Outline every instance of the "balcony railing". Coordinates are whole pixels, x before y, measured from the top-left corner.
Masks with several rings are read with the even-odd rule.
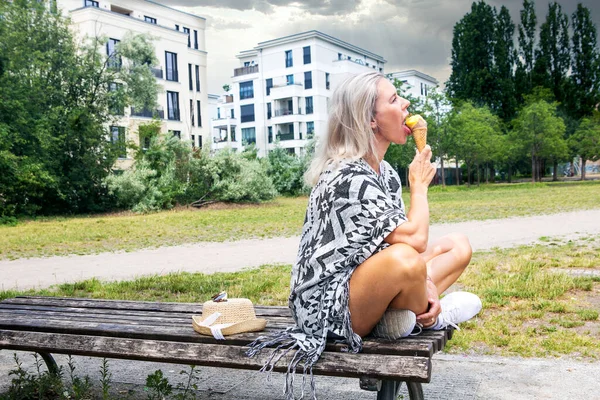
[[[148,118],[152,118],[156,117],[160,119],[164,119],[164,110],[160,109],[151,110],[147,109],[137,110],[135,108],[131,107],[131,116],[144,117]]]
[[[259,71],[259,67],[257,63],[256,65],[243,67],[234,69],[234,76],[239,76],[249,74],[258,73]]]
[[[294,115],[294,114],[293,110],[287,109],[278,109],[280,110],[275,110],[274,116],[277,117],[279,116]]]
[[[294,140],[294,134],[293,132],[291,133],[281,133],[277,134],[277,139],[279,139],[281,141]]]
[[[162,68],[158,68],[152,67],[151,70],[153,74],[156,78],[163,79],[163,70]]]

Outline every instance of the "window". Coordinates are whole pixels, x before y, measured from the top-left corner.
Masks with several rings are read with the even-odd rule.
[[[383,72],[383,68],[380,67],[379,70],[379,72]]]
[[[267,80],[266,78],[266,95],[268,96],[270,95],[270,91],[273,86],[273,80],[272,78],[268,78]]]
[[[84,0],[86,1],[84,3],[85,7],[94,7],[98,8],[99,6],[99,2],[97,1]]]
[[[201,91],[200,78],[199,66],[197,64],[195,67],[196,89],[196,91],[199,92]]]
[[[242,143],[245,145],[256,143],[256,139],[255,128],[253,127],[251,128],[242,128]]]
[[[268,127],[268,143],[272,143],[273,141],[273,129],[270,125],[270,127]]]
[[[255,121],[254,104],[251,104],[247,105],[243,105],[239,108],[241,108],[241,121],[242,123],[247,122],[251,122]]]
[[[294,75],[292,74],[288,75],[287,74],[286,79],[287,85],[291,85],[294,84]]]
[[[177,23],[175,26],[175,30],[178,31],[179,31],[179,26]]]
[[[342,60],[342,54],[340,53],[338,53],[338,60]]]
[[[310,71],[308,71],[304,73],[304,81],[305,89],[311,89],[312,87],[312,72]]]
[[[194,30],[194,49],[198,49],[199,45],[198,47],[198,31],[196,30]]]
[[[325,75],[326,89],[329,90],[330,88],[330,75],[329,73],[325,73]]]
[[[347,60],[351,60],[351,56],[347,56]]]
[[[116,39],[110,38],[107,43],[107,45],[108,67],[118,69],[120,69],[122,62],[120,55],[118,55],[116,48],[117,44],[121,41]]]
[[[285,60],[286,68],[292,67],[293,66],[292,51],[293,50],[289,50],[285,51]]]
[[[313,112],[313,97],[311,96],[305,98],[306,110],[306,114],[312,114]]]
[[[195,135],[191,135],[192,148],[196,149],[195,148],[196,146]]]
[[[190,47],[191,47],[191,42],[190,29],[185,27],[183,27],[183,32],[187,34],[188,36],[188,42],[187,46]]]
[[[120,106],[117,97],[117,92],[122,88],[122,84],[111,82],[108,86],[108,90],[110,93],[109,102],[110,100],[110,113],[113,115],[124,115],[124,107]]]
[[[311,62],[311,51],[310,46],[305,46],[307,47],[303,47],[303,58],[304,64],[310,64]]]
[[[167,91],[167,112],[169,120],[174,120],[179,121],[180,119],[179,100],[179,96],[178,92]]]
[[[307,139],[309,139],[313,138],[314,134],[314,121],[312,122],[308,122],[306,123],[307,133]]]
[[[181,139],[181,131],[177,130],[172,130],[170,131],[173,137],[178,137],[176,138]]]
[[[191,126],[194,127],[195,125],[195,119],[194,106],[193,101],[194,100],[190,99],[190,112]]]
[[[188,68],[189,84],[189,90],[192,91],[193,91],[193,85],[192,68],[192,64],[188,64]]]
[[[245,61],[247,62],[244,62],[244,67],[249,67],[250,66],[250,62],[249,61]]]
[[[203,146],[203,142],[202,135],[199,135],[198,138],[198,146],[201,150]]]
[[[166,80],[171,81],[178,81],[178,72],[177,59],[177,55],[178,54],[166,51],[165,53],[166,61],[165,66],[166,64]]]
[[[144,16],[144,21],[149,23],[156,24],[157,24],[156,18],[151,17],[147,16]]]
[[[202,123],[201,108],[201,101],[199,100],[197,100],[197,111],[198,123],[198,127],[202,127]],[[232,112],[233,114],[233,109]],[[233,118],[233,115],[232,116]]]
[[[117,153],[118,158],[126,158],[127,156],[126,148],[125,127],[117,126],[111,126],[110,129],[111,135],[110,140],[111,138],[111,143],[115,146]]]
[[[252,98],[254,97],[253,92],[253,81],[248,81],[246,82],[240,82],[239,86],[240,88],[240,100]]]
[[[233,108],[229,111],[232,111],[230,112],[231,118],[235,118],[234,113],[234,109]]]
[[[144,151],[149,149],[151,144],[151,140],[150,136],[146,135],[147,136],[141,136],[141,134],[139,139],[141,147]]]
[[[271,119],[272,115],[272,107],[271,103],[267,103],[267,119]]]

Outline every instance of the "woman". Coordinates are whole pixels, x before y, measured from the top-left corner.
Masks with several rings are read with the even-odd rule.
[[[399,97],[394,86],[380,73],[369,72],[347,78],[334,92],[331,99],[327,134],[323,137],[307,175],[307,182],[313,185],[306,214],[297,261],[293,268],[289,302],[296,325],[273,337],[262,337],[252,344],[248,354],[252,356],[266,346],[278,346],[265,369],[270,369],[287,351],[296,350],[288,371],[294,371],[299,363],[304,363],[304,371],[309,371],[323,351],[328,337],[345,342],[351,352],[360,352],[363,337],[375,330],[384,336],[396,338],[410,333],[416,321],[424,328],[437,329],[469,319],[479,311],[481,304],[477,296],[463,292],[451,294],[443,305],[437,296],[455,282],[470,261],[471,248],[467,238],[459,234],[450,235],[428,244],[429,214],[427,195],[428,186],[435,174],[429,146],[415,156],[409,168],[411,207],[406,215],[401,195],[401,184],[397,174],[383,158],[391,143],[404,144],[411,132],[404,123],[409,102]],[[288,372],[287,399],[293,399],[292,386],[293,378]]]

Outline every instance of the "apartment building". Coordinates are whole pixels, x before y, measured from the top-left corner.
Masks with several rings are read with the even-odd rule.
[[[242,51],[236,56],[240,61],[240,67],[233,71],[231,89],[218,100],[217,117],[211,123],[211,149],[218,150],[227,147],[240,150],[249,144],[256,144],[259,156],[265,156],[277,143],[291,153],[301,154],[309,139],[325,131],[329,98],[336,85],[349,75],[373,70],[383,72],[386,61],[383,57],[318,31],[313,30],[258,43],[253,49]]]
[[[157,95],[158,110],[138,110],[131,108],[124,111],[123,116],[110,127],[112,141],[131,141],[143,147],[137,134],[139,125],[150,121],[154,117],[161,119],[161,128],[163,132],[192,142],[194,146],[202,147],[208,140],[210,124],[208,113],[207,75],[206,73],[207,55],[205,42],[205,18],[180,11],[150,0],[98,0],[57,0],[56,4],[63,14],[70,17],[76,34],[81,38],[99,36],[106,37],[105,53],[108,57],[115,51],[115,47],[127,32],[148,34],[154,38],[153,43],[159,63],[153,67],[153,72],[163,90]],[[133,154],[124,152],[120,157],[119,166],[124,167],[131,165]]]
[[[387,75],[391,80],[397,79],[403,82],[403,89],[409,94],[424,101],[428,95],[429,92],[435,90],[439,83],[434,77],[413,69],[391,73]]]

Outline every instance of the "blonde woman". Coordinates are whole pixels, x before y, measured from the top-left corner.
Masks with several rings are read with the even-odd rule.
[[[464,292],[455,292],[439,300],[439,295],[458,279],[470,261],[472,248],[464,235],[452,234],[430,243],[428,234],[429,228],[428,187],[435,174],[429,146],[415,156],[409,168],[411,206],[407,214],[401,196],[401,183],[398,175],[383,158],[391,143],[405,144],[412,131],[403,123],[408,114],[409,102],[398,96],[394,85],[381,74],[371,72],[349,77],[334,91],[330,104],[328,130],[319,143],[315,157],[306,175],[307,181],[312,187],[296,263],[293,267],[289,303],[296,325],[274,336],[259,338],[248,352],[252,356],[266,346],[277,346],[267,368],[276,363],[284,353],[296,351],[288,371],[294,371],[301,362],[306,373],[318,361],[328,338],[346,343],[351,352],[361,351],[363,337],[369,334],[394,339],[410,334],[417,323],[424,329],[441,329],[470,319],[482,309],[478,296]],[[293,377],[288,372],[287,399],[293,399],[292,385]]]

